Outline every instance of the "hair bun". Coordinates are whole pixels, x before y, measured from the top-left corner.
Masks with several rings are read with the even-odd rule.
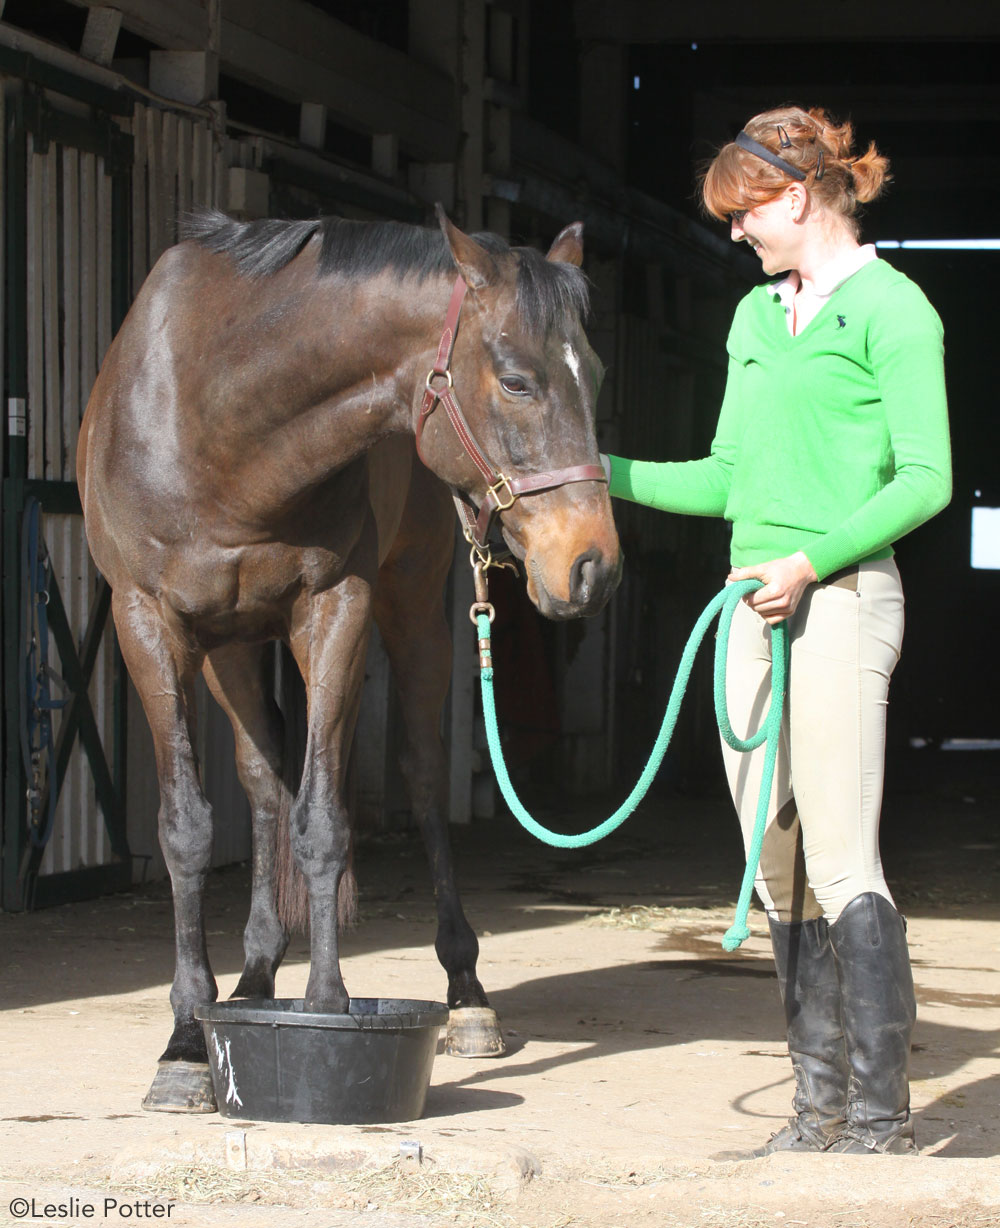
[[[891,178],[888,159],[879,153],[873,141],[865,153],[852,160],[849,167],[853,179],[856,198],[861,204],[875,199],[880,195]]]

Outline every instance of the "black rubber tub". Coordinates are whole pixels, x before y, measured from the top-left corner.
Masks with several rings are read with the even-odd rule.
[[[194,1012],[204,1028],[213,1083],[220,1114],[231,1118],[340,1124],[402,1122],[422,1116],[440,1029],[448,1020],[448,1007],[438,1002],[378,998],[351,1000],[348,1014],[306,1013],[302,999],[234,1000],[200,1007]]]

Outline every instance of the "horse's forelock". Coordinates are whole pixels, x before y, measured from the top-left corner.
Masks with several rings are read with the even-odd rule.
[[[518,260],[516,299],[518,313],[527,330],[544,336],[557,327],[575,320],[585,320],[589,312],[589,283],[584,273],[574,265],[548,260],[534,248],[515,248]]]

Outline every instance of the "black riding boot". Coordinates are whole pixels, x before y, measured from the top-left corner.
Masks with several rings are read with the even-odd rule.
[[[915,1019],[915,998],[903,918],[881,894],[865,893],[852,900],[829,930],[840,978],[844,1031],[851,1070],[846,1125],[829,1147],[830,1152],[853,1154],[875,1153],[916,1154],[909,1104],[908,1067],[911,1035]]]
[[[788,1044],[796,1085],[792,1106],[796,1115],[763,1146],[752,1153],[757,1157],[781,1151],[822,1151],[845,1125],[849,1070],[841,1017],[840,987],[826,919],[786,923],[769,919],[775,964],[786,1018]]]

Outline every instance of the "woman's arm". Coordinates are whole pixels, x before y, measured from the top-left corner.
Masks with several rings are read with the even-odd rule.
[[[907,281],[892,288],[874,316],[869,335],[870,352],[892,451],[894,470],[891,480],[842,523],[805,549],[817,574],[822,577],[895,542],[944,508],[950,500],[952,487],[950,447],[943,356],[943,331],[938,316],[917,286]]]
[[[669,512],[721,517],[725,512],[738,441],[738,411],[741,365],[730,357],[726,391],[715,437],[708,457],[683,462],[655,462],[632,460],[610,455],[610,495]]]

